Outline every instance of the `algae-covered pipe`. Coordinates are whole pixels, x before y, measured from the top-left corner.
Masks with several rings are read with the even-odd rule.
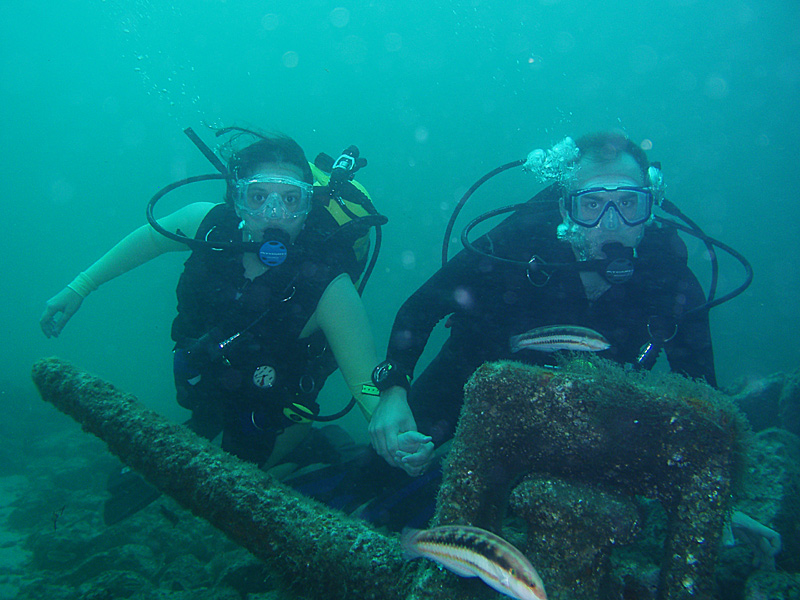
[[[32,377],[43,398],[80,423],[84,430],[101,438],[115,455],[145,477],[150,483],[217,528],[271,566],[286,586],[307,597],[338,599],[391,600],[403,598],[410,584],[410,568],[401,559],[398,541],[379,534],[362,522],[352,519],[297,494],[254,466],[239,460],[179,425],[172,424],[156,413],[145,408],[133,396],[120,392],[108,383],[58,359],[39,360],[33,367]]]

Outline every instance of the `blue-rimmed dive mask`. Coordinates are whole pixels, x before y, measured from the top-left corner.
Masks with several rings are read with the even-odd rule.
[[[262,217],[268,219],[294,219],[307,215],[311,209],[311,200],[313,192],[313,185],[293,178],[263,174],[256,174],[250,177],[236,180],[236,207],[243,214]]]
[[[605,219],[604,224],[609,230],[617,227],[620,220],[628,226],[635,226],[646,222],[651,216],[654,197],[651,189],[637,186],[617,186],[615,187],[594,187],[577,190],[568,194],[566,205],[569,215],[573,222],[584,227],[593,228]]]

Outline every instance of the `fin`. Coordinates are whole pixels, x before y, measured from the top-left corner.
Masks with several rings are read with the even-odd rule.
[[[104,523],[108,526],[114,525],[149,505],[160,496],[160,492],[154,487],[146,482],[142,477],[128,467],[124,467],[113,471],[109,476],[107,488],[110,494],[104,505],[103,514]]]
[[[364,499],[363,497],[366,492],[357,480],[359,469],[352,464],[344,463],[335,465],[324,465],[311,469],[302,469],[286,478],[283,482],[302,494],[323,503],[332,508],[348,513],[352,512]]]
[[[313,468],[300,470],[287,477],[283,482],[302,494],[353,516],[396,531],[406,527],[424,529],[434,514],[436,496],[442,477],[440,468],[435,468],[418,477],[410,477],[400,470],[389,466],[370,448],[357,458],[334,465],[317,465]]]
[[[416,529],[425,529],[434,514],[436,497],[441,484],[442,476],[441,468],[436,467],[417,477],[409,477],[402,474],[380,494],[372,500],[355,515],[376,525],[386,527],[394,531],[400,531],[405,528]]]
[[[403,559],[410,560],[423,556],[423,553],[415,546],[416,539],[422,530],[407,527],[403,527],[401,534],[401,547],[403,554]]]

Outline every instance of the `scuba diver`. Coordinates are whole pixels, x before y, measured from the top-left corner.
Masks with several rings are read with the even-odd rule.
[[[664,183],[660,168],[648,161],[645,151],[619,132],[588,134],[574,142],[569,137],[548,150],[536,150],[525,159],[496,168],[471,187],[454,210],[443,241],[443,266],[404,303],[396,315],[385,360],[373,371],[373,382],[382,395],[368,427],[374,452],[352,463],[359,477],[351,477],[349,490],[328,473],[329,490],[312,479],[297,481],[297,488],[335,505],[356,506],[354,514],[392,530],[425,526],[433,515],[442,475],[439,461],[455,431],[463,400],[464,383],[483,362],[507,359],[553,367],[552,350],[589,350],[632,369],[652,369],[663,349],[672,371],[716,385],[708,310],[740,294],[752,281],[752,270],[747,260],[729,246],[711,238],[664,197]],[[463,204],[481,184],[505,169],[522,166],[550,185],[526,203],[486,212],[466,226],[461,236],[465,249],[448,262],[447,251],[453,224]],[[774,557],[781,549],[781,534],[734,510],[727,527],[733,538],[750,544],[760,568],[774,569]],[[678,235],[679,229],[705,242],[712,259],[712,282],[707,296],[687,264],[687,248]],[[743,284],[716,298],[717,269],[714,248],[722,249],[741,263],[747,273]],[[412,384],[413,371],[435,325],[446,317],[450,335],[436,357]],[[513,214],[473,243],[468,233],[479,223],[509,211]],[[368,494],[364,481],[370,481],[372,498],[360,503],[341,491]],[[656,205],[688,225],[653,215]]]
[[[443,242],[442,267],[405,302],[396,315],[385,360],[373,370],[373,384],[382,394],[368,426],[372,448],[355,460],[294,478],[287,482],[305,494],[391,530],[424,528],[434,513],[436,493],[442,481],[439,462],[456,430],[466,381],[483,362],[507,359],[556,368],[553,350],[589,350],[632,369],[652,369],[663,349],[673,371],[716,385],[708,310],[742,292],[753,278],[749,263],[731,247],[709,237],[664,197],[663,175],[638,145],[619,133],[597,133],[573,141],[570,137],[548,150],[535,150],[526,158],[498,167],[473,184],[453,211]],[[483,183],[499,173],[520,166],[549,185],[529,201],[485,213],[467,225],[460,236],[465,249],[448,261],[447,255],[453,224],[462,206]],[[740,261],[747,273],[743,285],[716,298],[717,264],[712,260],[712,280],[707,296],[687,264],[687,248],[677,233],[682,231],[701,239],[712,254],[718,247]],[[445,318],[450,334],[437,356],[412,384],[412,376],[435,325]],[[473,243],[468,235],[477,224],[510,211],[514,213]],[[770,530],[769,536],[760,534],[772,555],[780,548],[779,536]],[[654,215],[656,205],[689,225]],[[732,525],[747,529],[745,520],[736,518]]]
[[[220,173],[186,179],[164,188],[148,204],[148,223],[131,233],[47,302],[39,324],[47,337],[57,337],[89,293],[108,281],[167,252],[191,250],[177,286],[178,313],[173,322],[174,370],[178,404],[192,412],[186,426],[210,441],[222,433],[222,449],[267,469],[283,460],[307,438],[314,420],[331,420],[320,416],[316,399],[326,379],[338,366],[353,396],[368,419],[379,397],[369,378],[378,358],[366,312],[355,284],[365,267],[370,228],[385,223],[360,185],[352,181],[355,170],[367,163],[352,146],[335,162],[323,154],[317,159],[330,173],[307,161],[302,149],[292,138],[237,130],[227,145],[227,165],[189,129],[185,131]],[[201,202],[190,204],[156,221],[151,212],[157,199],[179,186],[211,179],[225,180],[226,190],[223,203]],[[110,481],[110,489],[122,488],[123,506],[106,511],[106,522],[111,524],[150,501],[143,482],[131,472],[128,487]],[[257,140],[236,150],[234,142],[251,133]]]
[[[664,197],[664,183],[660,169],[649,162],[644,150],[620,133],[589,134],[574,142],[570,137],[548,150],[533,151],[527,159],[504,165],[481,179],[467,194],[460,205],[482,182],[506,168],[522,166],[550,185],[528,202],[488,213],[469,224],[461,236],[466,248],[448,262],[446,253],[452,222],[444,239],[443,266],[402,305],[394,321],[385,361],[376,368],[372,378],[383,393],[368,428],[373,448],[388,464],[416,477],[431,465],[435,449],[453,437],[463,400],[463,385],[483,362],[507,359],[538,365],[553,365],[552,353],[535,351],[549,341],[543,337],[560,328],[562,349],[592,348],[602,357],[634,369],[651,369],[663,348],[672,371],[716,385],[708,309],[744,291],[753,275],[748,263],[739,254],[694,228],[654,216],[653,207],[674,208]],[[734,254],[748,270],[747,281],[732,293],[720,298],[707,297],[687,264],[687,247],[677,234],[680,229]],[[446,317],[450,335],[434,360],[411,385],[412,374],[434,326]],[[487,218],[513,210],[513,214],[473,243],[468,239],[471,228]]]

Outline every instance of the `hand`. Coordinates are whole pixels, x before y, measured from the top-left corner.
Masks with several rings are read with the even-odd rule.
[[[735,538],[748,544],[754,550],[753,566],[760,569],[771,571],[775,570],[775,557],[781,550],[781,538],[780,534],[739,511],[734,511],[731,520],[731,525]]]
[[[46,337],[58,337],[64,327],[70,319],[81,306],[83,299],[79,294],[67,286],[63,290],[47,301],[45,309],[40,319],[40,326],[43,332]]]
[[[432,455],[433,445],[431,437],[418,433],[413,415],[407,402],[406,391],[400,387],[394,387],[381,393],[381,399],[372,416],[369,427],[370,440],[374,449],[389,465],[403,469],[413,477],[420,474]]]
[[[404,469],[408,475],[415,477],[421,475],[427,468],[434,455],[434,445],[430,436],[424,435],[416,431],[408,431],[398,435],[398,449],[395,455],[400,467]]]

